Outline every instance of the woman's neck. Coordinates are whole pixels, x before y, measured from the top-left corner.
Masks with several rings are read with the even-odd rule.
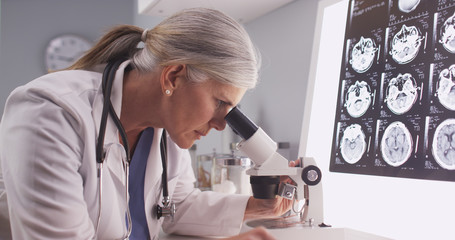
[[[131,150],[135,147],[141,132],[146,128],[151,127],[158,128],[162,127],[159,110],[162,95],[158,77],[160,76],[155,73],[140,74],[136,69],[132,69],[131,71],[125,72],[123,84],[122,101],[120,120],[127,134],[129,143]]]

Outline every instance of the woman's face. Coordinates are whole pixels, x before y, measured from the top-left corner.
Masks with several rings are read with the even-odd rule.
[[[230,109],[239,103],[245,93],[246,89],[239,88],[212,80],[208,80],[202,83],[190,83],[186,81],[177,88],[168,96],[170,104],[168,105],[169,109],[165,109],[168,113],[164,123],[165,127],[173,141],[181,148],[190,148],[194,142],[207,134],[213,128],[220,131],[224,129],[226,124],[224,118]]]

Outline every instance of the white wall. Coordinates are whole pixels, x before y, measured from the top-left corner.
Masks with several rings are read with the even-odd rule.
[[[323,172],[324,202],[324,210],[326,222],[338,227],[347,227],[401,240],[438,239],[455,239],[455,231],[453,227],[453,216],[455,216],[455,183],[451,182],[434,181],[347,174],[329,172],[329,165],[334,121],[336,108],[338,86],[346,20],[348,0],[321,0],[320,4],[312,66],[309,86],[314,85],[314,92],[309,92],[308,96],[313,95],[311,104],[305,110],[306,128],[302,137],[301,155],[315,157]]]
[[[163,20],[163,17],[150,16],[148,15],[138,14],[138,0],[134,0],[134,25],[144,28],[151,29],[156,25]]]

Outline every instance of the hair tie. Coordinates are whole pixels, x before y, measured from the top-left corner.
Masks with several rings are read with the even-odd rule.
[[[142,31],[141,39],[145,44],[147,39],[147,34],[149,29],[144,29],[143,33]]]

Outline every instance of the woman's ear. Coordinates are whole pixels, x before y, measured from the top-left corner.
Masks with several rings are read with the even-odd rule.
[[[173,91],[179,87],[186,79],[186,65],[178,64],[180,65],[171,65],[163,67],[163,69],[161,75],[160,82],[162,90],[162,93],[169,96],[172,95]]]

